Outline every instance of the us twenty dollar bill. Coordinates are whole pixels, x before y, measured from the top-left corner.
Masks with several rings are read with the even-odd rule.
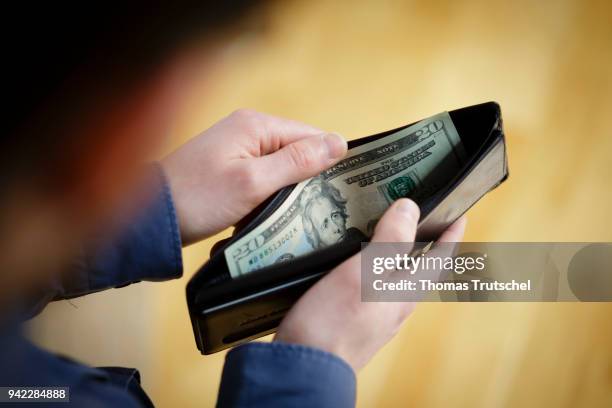
[[[287,261],[354,236],[368,237],[372,235],[375,224],[392,202],[402,197],[409,197],[418,201],[431,195],[450,179],[464,163],[467,157],[459,136],[448,113],[443,112],[409,127],[369,143],[350,149],[344,159],[319,175],[299,183],[279,207],[261,224],[226,248],[224,253],[232,278],[281,262]]]

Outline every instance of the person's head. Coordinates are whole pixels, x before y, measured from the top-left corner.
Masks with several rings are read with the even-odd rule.
[[[17,3],[3,10],[4,22],[2,27],[3,47],[4,100],[9,109],[3,116],[5,131],[1,143],[3,159],[0,163],[2,212],[0,216],[0,298],[34,281],[42,270],[52,271],[61,268],[80,240],[99,226],[119,206],[125,193],[133,190],[142,163],[156,153],[168,131],[175,103],[188,83],[185,77],[195,59],[206,62],[196,68],[206,68],[227,37],[260,0],[200,1],[167,4],[131,2],[115,6],[105,3]]]
[[[346,221],[348,217],[346,209],[346,202],[339,190],[328,182],[319,177],[312,180],[305,188],[300,199],[302,214],[302,221],[308,242],[315,248],[325,247],[341,241],[345,238],[346,232]]]

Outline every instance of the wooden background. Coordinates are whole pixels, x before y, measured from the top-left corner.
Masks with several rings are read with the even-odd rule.
[[[498,101],[504,111],[511,179],[470,211],[466,241],[612,241],[612,3],[603,1],[374,1],[312,0],[277,2],[260,12],[258,22],[231,43],[213,73],[205,76],[193,88],[187,104],[173,130],[171,149],[238,107],[248,107],[302,121],[355,138],[408,123],[442,111],[490,100]],[[358,405],[393,407],[612,407],[612,304],[516,304],[421,304],[397,336],[358,376]],[[206,259],[215,237],[184,250],[185,278],[168,283],[145,283],[52,305],[32,324],[32,336],[38,343],[96,365],[126,365],[141,368],[144,385],[160,407],[214,406],[225,353],[202,357],[196,350],[184,300],[185,282]]]

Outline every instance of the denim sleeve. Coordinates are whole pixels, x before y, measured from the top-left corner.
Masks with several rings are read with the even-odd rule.
[[[26,307],[25,317],[30,317],[40,312],[49,301],[71,298],[114,287],[121,287],[144,280],[149,281],[159,281],[182,277],[181,237],[176,214],[169,187],[162,169],[159,165],[155,164],[150,167],[149,178],[152,184],[152,200],[139,207],[137,213],[133,211],[115,215],[113,222],[117,227],[118,233],[112,237],[99,237],[79,256],[74,260],[69,271],[60,277],[56,277],[41,288],[39,292],[34,294]]]
[[[273,343],[252,343],[240,346],[230,351],[227,355],[221,382],[217,406],[222,407],[354,407],[356,380],[353,370],[346,362],[332,354],[313,348],[292,344],[272,342]]]

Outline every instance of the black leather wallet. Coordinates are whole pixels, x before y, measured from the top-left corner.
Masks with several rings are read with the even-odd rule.
[[[243,220],[232,238],[221,246],[191,279],[186,288],[187,303],[198,349],[204,354],[210,354],[274,332],[284,315],[301,295],[323,275],[347,258],[361,249],[361,237],[349,238],[339,243],[289,261],[272,265],[234,279],[230,276],[223,249],[253,229],[277,209],[296,185],[292,185],[280,190]],[[497,186],[508,177],[508,170],[505,141],[500,108],[496,102],[489,102],[448,112],[468,154],[468,160],[457,174],[451,176],[448,183],[418,204],[421,210],[417,233],[417,241],[433,241],[451,224],[489,191]],[[386,136],[412,125],[410,124],[399,128],[348,142],[349,149]]]

